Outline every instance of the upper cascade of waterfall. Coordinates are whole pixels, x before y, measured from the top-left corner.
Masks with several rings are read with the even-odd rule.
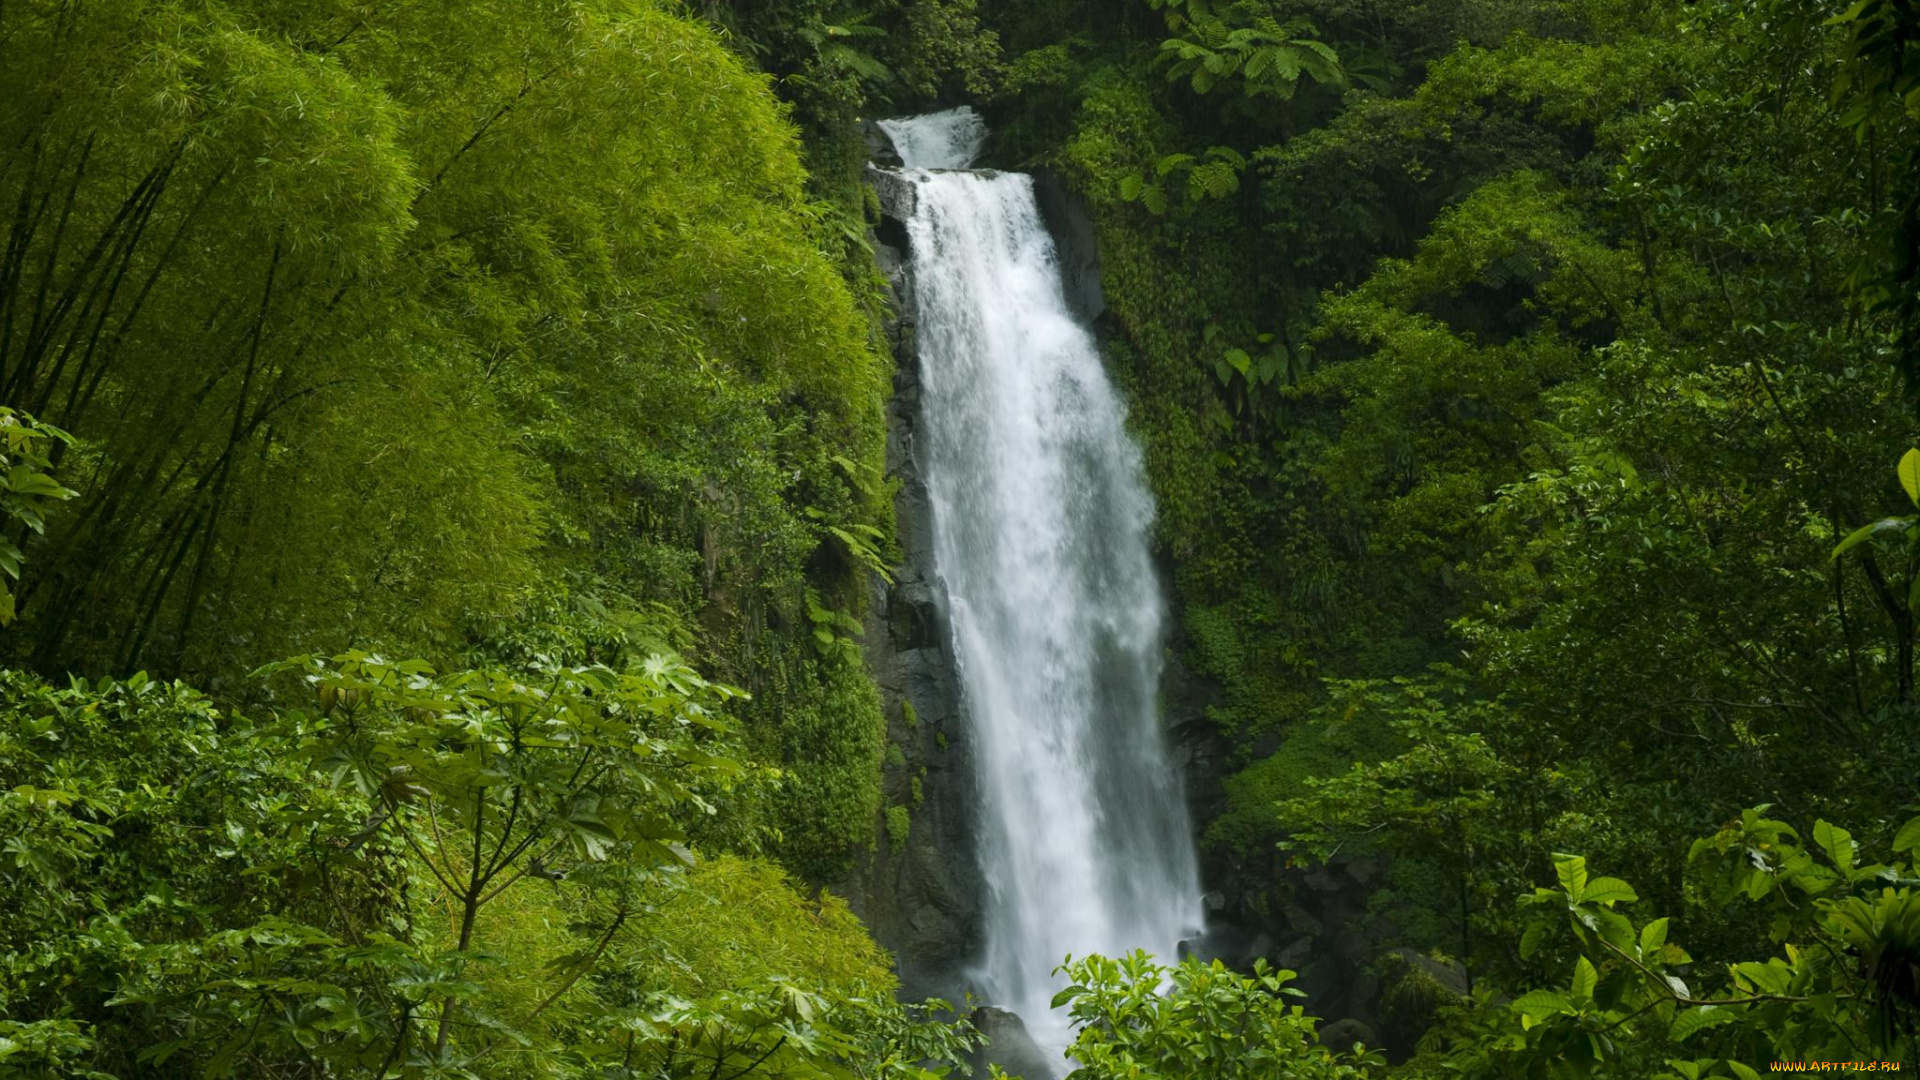
[[[984,950],[974,989],[987,1001],[1019,1012],[1037,1042],[1058,1054],[1072,1038],[1067,1018],[1049,1004],[1061,983],[1052,972],[1067,957],[1146,950],[1170,961],[1203,923],[1190,821],[1157,706],[1165,636],[1164,602],[1149,551],[1153,512],[1140,450],[1126,433],[1126,406],[1107,376],[1092,335],[1069,311],[1054,246],[1038,211],[1031,176],[958,170],[974,160],[987,131],[970,109],[882,123],[901,154],[917,192],[907,229],[914,271],[923,435],[916,448],[929,491],[936,573],[954,647],[980,799],[979,860],[986,887]]]
[[[912,169],[967,169],[983,149],[988,133],[985,123],[972,108],[963,106],[920,116],[879,121],[879,125],[892,142],[904,165]]]

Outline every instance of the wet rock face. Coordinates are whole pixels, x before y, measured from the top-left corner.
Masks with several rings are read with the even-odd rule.
[[[912,284],[899,215],[912,213],[912,185],[877,170],[869,170],[888,216],[876,231],[876,261],[893,287],[896,314],[886,328],[896,363],[887,452],[887,474],[898,482],[894,511],[904,561],[893,569],[893,584],[872,575],[862,643],[883,700],[891,746],[882,780],[887,806],[876,826],[876,844],[833,889],[846,897],[880,943],[894,953],[905,998],[962,997],[961,971],[979,952],[983,885],[975,860],[972,826],[975,803],[968,735],[960,712],[958,683],[932,565],[931,509],[915,452],[920,423],[920,378],[914,339]]]
[[[903,163],[891,140],[877,123],[872,121],[864,121],[861,126],[862,135],[868,151],[868,160],[883,167],[898,167]]]
[[[866,172],[866,180],[875,189],[884,217],[903,224],[911,219],[917,206],[917,189],[913,183],[899,174],[886,169],[869,166]]]
[[[1048,169],[1034,173],[1036,203],[1054,240],[1068,303],[1076,315],[1086,323],[1092,324],[1107,310],[1101,280],[1101,268],[1095,223],[1084,201],[1073,194],[1057,174]]]
[[[1293,986],[1308,995],[1302,1004],[1340,1038],[1352,1035],[1372,1046],[1384,1045],[1400,1055],[1409,1052],[1432,1012],[1428,1006],[1394,1008],[1391,1001],[1409,970],[1429,976],[1419,984],[1452,984],[1427,970],[1445,967],[1425,958],[1395,962],[1395,956],[1381,953],[1381,939],[1393,937],[1394,927],[1369,913],[1369,901],[1380,880],[1381,866],[1373,860],[1340,856],[1324,867],[1289,868],[1277,856],[1229,862],[1215,854],[1202,868],[1206,882],[1218,892],[1209,894],[1210,923],[1206,934],[1194,943],[1193,953],[1202,960],[1218,959],[1243,971],[1262,959],[1271,967],[1296,972]]]

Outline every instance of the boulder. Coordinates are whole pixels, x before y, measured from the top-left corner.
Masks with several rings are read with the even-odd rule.
[[[1301,875],[1300,880],[1312,892],[1323,894],[1335,894],[1342,891],[1343,884],[1339,877],[1329,869],[1319,868]]]
[[[1466,970],[1459,962],[1438,960],[1407,948],[1397,948],[1389,952],[1390,962],[1399,968],[1399,981],[1418,980],[1455,997],[1464,998],[1469,995],[1469,982]]]
[[[1288,903],[1282,906],[1282,914],[1287,927],[1294,932],[1308,937],[1317,936],[1322,933],[1324,927],[1320,919],[1316,917],[1298,904]]]
[[[1372,1048],[1380,1047],[1381,1042],[1377,1032],[1370,1025],[1355,1019],[1347,1018],[1333,1021],[1322,1026],[1318,1036],[1321,1043],[1331,1049],[1342,1052],[1350,1052],[1356,1043]]]
[[[1059,175],[1049,170],[1040,170],[1033,174],[1036,203],[1055,245],[1065,296],[1073,313],[1089,324],[1099,318],[1107,309],[1101,282],[1101,264],[1097,239],[1098,233],[1091,213],[1083,200],[1071,191]]]
[[[1273,959],[1273,965],[1279,968],[1299,971],[1310,961],[1314,953],[1314,939],[1303,937],[1282,948]]]
[[[970,1017],[971,1026],[988,1039],[987,1045],[976,1050],[970,1059],[976,1077],[986,1077],[989,1065],[997,1065],[1010,1076],[1028,1080],[1055,1080],[1061,1071],[1055,1067],[1049,1054],[1035,1042],[1016,1013],[998,1008],[983,1006],[975,1009]]]

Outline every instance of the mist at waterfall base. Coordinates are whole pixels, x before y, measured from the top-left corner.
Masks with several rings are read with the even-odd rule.
[[[931,499],[934,549],[973,744],[981,798],[978,855],[986,886],[984,949],[973,987],[986,1002],[1019,1013],[1037,1042],[1057,1057],[1072,1039],[1068,1019],[1049,1002],[1064,982],[1052,974],[1065,957],[1147,950],[1168,961],[1204,922],[1189,820],[1156,709],[1166,619],[1148,548],[1153,504],[1143,481],[1141,453],[1125,432],[1125,407],[1107,378],[1091,334],[1068,309],[1055,252],[1027,175],[966,170],[984,143],[987,128],[971,109],[882,122],[917,192],[909,229],[924,410],[918,452]]]

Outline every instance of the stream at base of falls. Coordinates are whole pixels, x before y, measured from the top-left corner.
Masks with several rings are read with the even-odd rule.
[[[1153,513],[1140,452],[1125,430],[1125,405],[1105,373],[1093,337],[1068,309],[1054,247],[1025,174],[968,170],[987,133],[971,109],[883,122],[916,189],[910,239],[922,387],[921,465],[931,497],[934,557],[974,747],[980,803],[978,862],[985,877],[984,950],[971,984],[986,1002],[1019,1013],[1035,1040],[1056,1059],[1072,1038],[1066,1016],[1049,1002],[1063,982],[1052,973],[1066,957],[1148,950],[1167,963],[1204,922],[1190,822],[1157,707],[1166,617],[1148,546]]]

